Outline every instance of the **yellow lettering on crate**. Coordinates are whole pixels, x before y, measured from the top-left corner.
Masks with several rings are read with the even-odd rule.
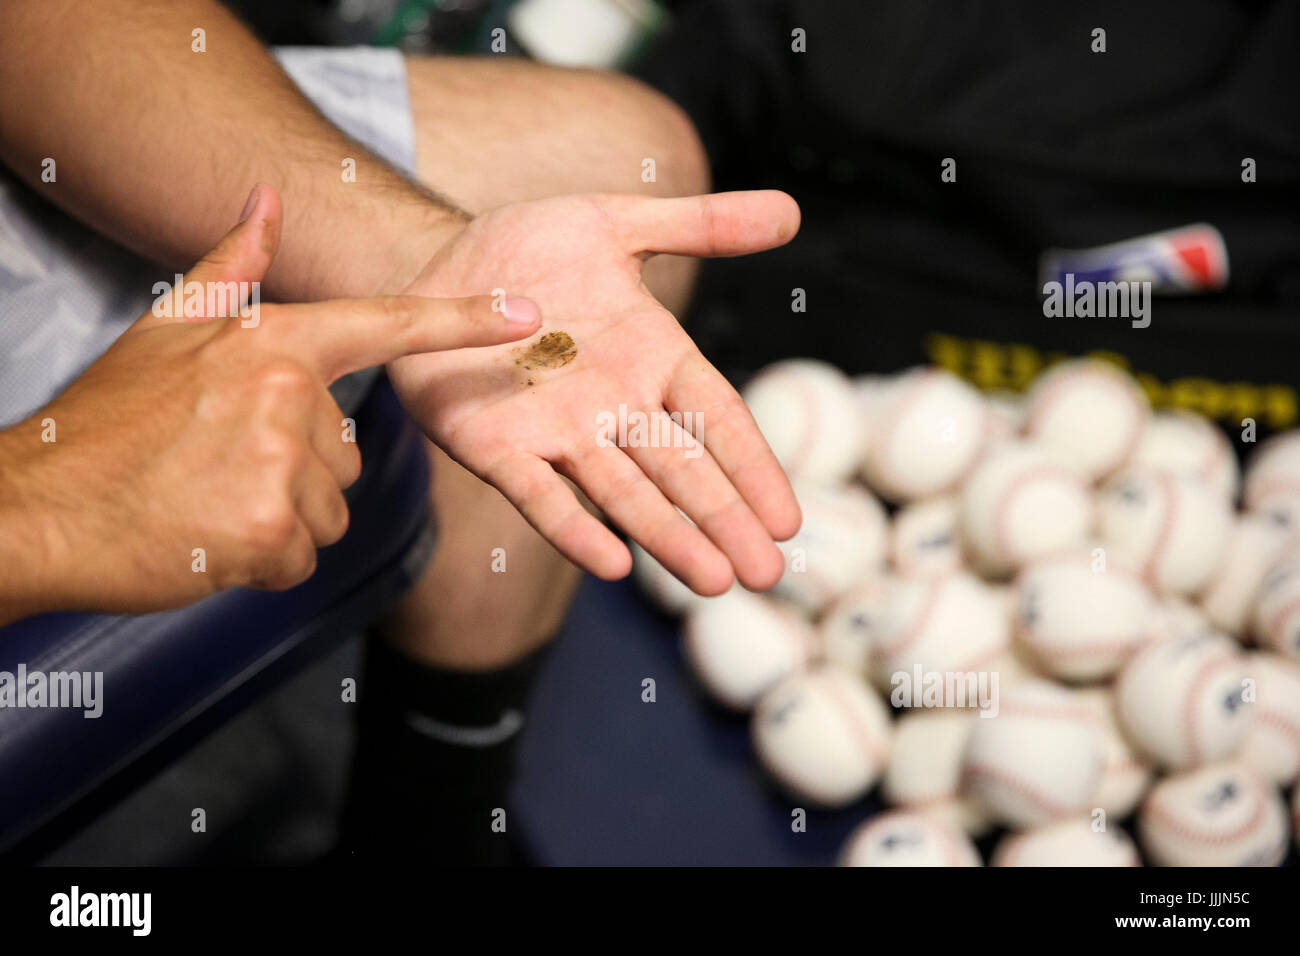
[[[1166,382],[1147,372],[1133,369],[1127,356],[1117,352],[1098,350],[1087,353],[1089,357],[1108,362],[1133,374],[1153,407],[1182,409],[1238,426],[1247,417],[1272,430],[1294,427],[1300,417],[1300,401],[1294,388],[1283,384],[1227,383],[1196,376],[1179,377]],[[981,389],[1022,391],[1045,368],[1071,356],[1060,352],[1044,352],[1029,344],[965,338],[942,333],[932,333],[924,339],[923,347],[930,362],[964,378]]]

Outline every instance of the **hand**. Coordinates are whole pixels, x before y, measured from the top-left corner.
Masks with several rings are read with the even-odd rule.
[[[142,612],[183,605],[230,586],[287,589],[312,575],[318,548],[339,540],[349,521],[342,490],[357,478],[361,465],[356,443],[344,440],[344,416],[326,389],[338,376],[406,354],[510,342],[534,333],[541,323],[535,306],[526,300],[506,300],[513,322],[487,296],[448,301],[401,296],[295,305],[260,305],[254,318],[199,316],[199,321],[145,314],[53,403],[0,437],[0,505],[0,528],[10,533],[23,513],[38,523],[25,537],[46,571],[40,583],[42,605],[0,592],[0,618],[52,608]],[[269,187],[257,187],[249,215],[185,277],[185,284],[259,281],[275,254],[281,222],[280,200]],[[52,419],[55,442],[42,442],[43,421]],[[0,564],[16,562],[0,546]],[[200,548],[206,570],[198,571]]]
[[[798,231],[799,209],[784,193],[764,191],[671,199],[650,199],[618,195],[569,196],[507,206],[477,218],[440,250],[406,291],[430,295],[482,294],[497,289],[531,297],[548,316],[544,332],[572,338],[573,353],[537,359],[520,346],[404,357],[390,365],[390,374],[404,405],[433,441],[478,477],[496,487],[567,557],[598,576],[612,580],[628,573],[632,558],[623,543],[583,508],[560,475],[570,479],[610,518],[699,594],[721,594],[736,576],[745,587],[763,590],[778,581],[785,564],[774,542],[797,532],[800,513],[788,482],[739,397],[641,281],[641,266],[655,253],[701,256],[737,255],[782,245]],[[702,455],[688,455],[683,447],[603,447],[597,440],[599,414],[617,415],[620,404],[634,412],[689,412],[701,422]]]

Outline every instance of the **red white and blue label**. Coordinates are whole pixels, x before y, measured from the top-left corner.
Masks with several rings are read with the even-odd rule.
[[[1093,248],[1077,249],[1047,249],[1040,258],[1040,279],[1042,283],[1055,282],[1065,284],[1067,275],[1073,275],[1074,282],[1150,281],[1152,293],[1170,295],[1207,293],[1221,290],[1227,285],[1229,272],[1227,250],[1221,234],[1213,225],[1198,223]]]

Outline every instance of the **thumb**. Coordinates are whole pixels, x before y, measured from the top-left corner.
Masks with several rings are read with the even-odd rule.
[[[138,320],[134,327],[141,328],[172,322],[191,321],[236,315],[242,305],[240,283],[260,282],[269,268],[278,248],[282,222],[282,208],[278,193],[269,185],[257,184],[249,194],[239,221],[182,279],[182,288],[166,291],[156,300],[152,309]]]

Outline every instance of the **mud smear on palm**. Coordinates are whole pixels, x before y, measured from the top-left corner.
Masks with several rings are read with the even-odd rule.
[[[518,347],[512,350],[515,364],[528,371],[547,369],[558,369],[570,363],[577,355],[576,345],[568,333],[560,331],[546,333],[536,342],[527,347]],[[531,377],[527,384],[533,384]]]

